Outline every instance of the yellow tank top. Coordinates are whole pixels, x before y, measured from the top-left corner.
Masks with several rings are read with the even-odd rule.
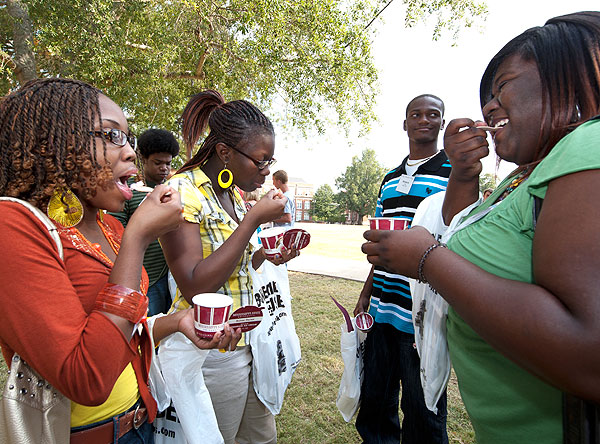
[[[139,397],[139,390],[135,373],[131,363],[129,363],[117,380],[107,400],[102,404],[98,406],[85,406],[71,401],[71,427],[75,427],[87,425],[110,418],[124,412],[134,405]]]

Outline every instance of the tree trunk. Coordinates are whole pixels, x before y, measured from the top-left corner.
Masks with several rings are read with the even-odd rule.
[[[28,12],[27,6],[19,0],[7,0],[7,12],[13,20],[13,31],[14,61],[15,65],[14,74],[19,84],[22,85],[28,81],[37,78],[37,70],[34,52],[33,51],[33,27]]]

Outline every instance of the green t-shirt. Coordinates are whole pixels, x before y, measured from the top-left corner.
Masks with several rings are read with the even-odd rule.
[[[562,443],[562,393],[528,372],[495,350],[470,328],[451,307],[448,314],[447,335],[451,359],[457,375],[461,394],[476,433],[478,444]],[[485,270],[503,278],[532,283],[533,195],[543,198],[551,181],[562,176],[584,170],[600,168],[600,120],[594,120],[583,125],[562,139],[549,154],[534,170],[528,179],[519,186],[484,217],[454,234],[448,244],[450,249]],[[475,214],[488,208],[511,182],[513,177],[506,179],[488,199],[470,214]]]

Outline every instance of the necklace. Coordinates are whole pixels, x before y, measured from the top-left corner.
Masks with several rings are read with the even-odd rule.
[[[65,227],[58,224],[58,231],[64,235],[72,244],[76,250],[80,251],[94,258],[111,270],[113,266],[112,260],[103,252],[99,243],[91,243],[76,227]],[[96,221],[114,253],[118,255],[120,248],[121,240],[121,236],[105,223],[99,213],[96,219]],[[147,278],[143,275],[140,284],[140,289],[143,294],[147,294],[149,283]]]
[[[496,202],[500,202],[504,199],[522,183],[529,177],[529,168],[526,168],[514,178],[496,201]]]
[[[71,242],[78,251],[81,251],[95,258],[111,269],[114,264],[107,255],[103,252],[99,243],[91,243],[76,227],[65,228],[67,227],[61,227],[60,229]],[[120,245],[120,236],[116,233],[98,217],[96,221],[100,228],[104,236],[107,240],[110,246],[116,255],[118,254]]]
[[[437,153],[423,159],[419,159],[416,161],[412,163],[410,163],[410,159],[407,159],[406,165],[410,167],[419,165],[426,162],[427,161],[434,157]]]

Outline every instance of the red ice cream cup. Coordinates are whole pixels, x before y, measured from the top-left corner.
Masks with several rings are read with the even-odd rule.
[[[212,339],[214,334],[224,329],[224,325],[227,321],[233,304],[233,299],[229,296],[217,293],[204,293],[193,296],[192,301],[194,308],[194,324],[196,333],[200,338],[207,339]]]
[[[259,233],[259,237],[264,250],[265,254],[267,258],[274,258],[281,255],[281,249],[283,240],[283,236],[286,230],[285,228],[281,227],[274,227],[263,230]]]
[[[403,219],[384,217],[374,217],[369,219],[370,229],[375,230],[403,230],[408,229],[410,224],[409,220]]]

